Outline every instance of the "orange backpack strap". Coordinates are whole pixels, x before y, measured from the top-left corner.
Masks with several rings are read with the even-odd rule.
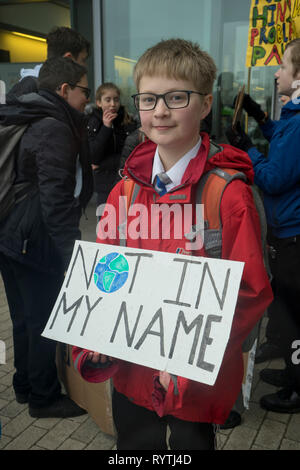
[[[132,199],[135,187],[135,183],[132,179],[128,178],[127,178],[125,179],[124,180],[123,188],[124,190],[124,196],[127,197],[127,202],[126,211],[127,215],[128,213],[129,208],[132,203]]]
[[[123,181],[123,194],[126,198],[126,205],[122,220],[122,223],[118,226],[120,246],[126,247],[126,233],[127,219],[128,213],[130,206],[134,203],[140,189],[140,186],[133,181],[133,180],[129,178],[125,178]]]
[[[205,250],[208,255],[216,258],[220,258],[222,253],[222,232],[221,209],[221,200],[226,187],[234,180],[239,179],[246,181],[247,179],[245,173],[231,169],[216,168],[204,174],[198,183],[196,197],[196,204],[204,204],[204,246]]]

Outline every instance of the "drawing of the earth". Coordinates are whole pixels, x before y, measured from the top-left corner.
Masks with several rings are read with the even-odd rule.
[[[97,287],[102,291],[106,293],[111,293],[116,291],[122,287],[126,281],[128,277],[129,271],[129,266],[127,260],[123,255],[119,253],[114,252],[108,254],[102,258],[101,258],[96,267],[94,273],[94,281]]]

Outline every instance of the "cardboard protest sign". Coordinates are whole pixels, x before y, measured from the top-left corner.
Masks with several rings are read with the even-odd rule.
[[[48,338],[102,353],[117,358],[174,374],[207,384],[213,385],[217,377],[229,336],[240,284],[244,263],[184,255],[85,242],[76,242],[70,264],[61,290],[43,334]]]
[[[250,10],[248,41],[246,60],[246,67],[259,66],[273,66],[280,65],[285,48],[288,42],[299,36],[300,4],[300,0],[252,0]]]

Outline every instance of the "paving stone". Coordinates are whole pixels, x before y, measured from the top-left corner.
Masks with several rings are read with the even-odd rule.
[[[90,419],[92,418],[87,414],[89,413],[87,413],[83,415],[70,418],[67,419],[71,419],[69,420],[74,421],[80,424],[81,424]]]
[[[6,446],[11,442],[11,438],[7,437],[9,436],[5,436],[2,435],[1,439],[0,437],[0,449],[5,449]]]
[[[10,404],[9,403],[7,400],[6,400],[0,398],[0,410],[1,410]],[[1,413],[2,415],[2,410]]]
[[[286,429],[286,425],[277,421],[266,419],[263,423],[255,440],[255,444],[267,448],[265,449],[274,450],[279,449],[282,440]]]
[[[12,372],[8,372],[7,374],[0,378],[0,383],[3,385],[10,386],[12,384],[13,374]],[[7,360],[9,359],[8,357]]]
[[[32,446],[30,449],[30,451],[35,450],[41,451],[42,450],[47,450],[47,449],[40,447],[36,445]]]
[[[86,444],[77,440],[70,438],[63,442],[63,444],[56,450],[82,450],[85,446]]]
[[[31,426],[30,429],[27,429],[20,434],[17,438],[12,440],[5,448],[5,450],[27,450],[31,448],[34,444],[41,439],[46,432],[46,431],[40,428],[34,427],[36,426]]]
[[[72,438],[76,439],[86,444],[90,443],[99,432],[99,426],[90,418],[81,425],[80,425],[78,429],[73,433]]]
[[[15,400],[15,395],[14,390],[12,386],[12,385],[8,387],[1,393],[1,397],[6,400],[10,402]]]
[[[282,422],[280,423],[288,424],[291,418],[291,415],[289,414],[283,413],[279,413],[268,411],[267,414],[267,418],[272,420]]]
[[[275,393],[277,390],[277,388],[269,384],[263,383],[265,382],[260,381],[252,394],[251,399],[252,402],[259,403],[261,397],[268,394]]]
[[[1,415],[7,416],[11,418],[15,418],[18,415],[23,411],[24,407],[28,407],[27,406],[26,404],[20,404],[15,401],[14,401],[7,403],[7,406],[3,407],[1,410]],[[1,409],[1,405],[0,403],[0,407]],[[1,403],[1,399],[0,401]]]
[[[35,420],[34,418],[30,417],[30,416],[27,409],[26,409],[9,422],[6,426],[3,426],[2,433],[3,431],[3,435],[9,436],[13,438],[17,437],[17,436],[31,425]]]
[[[281,442],[280,450],[300,450],[300,444],[299,440],[298,442],[288,439],[283,439],[282,444]]]
[[[249,405],[249,410],[245,410],[243,414],[243,419],[242,423],[246,425],[246,426],[254,429],[258,429],[263,421],[267,413],[267,412],[260,407],[257,403],[251,401]]]
[[[217,450],[222,450],[226,443],[228,439],[228,436],[224,435],[226,434],[221,434],[219,431],[216,436],[216,446]]]
[[[116,439],[113,437],[100,431],[90,444],[86,447],[86,450],[112,450],[115,445]]]
[[[223,450],[246,450],[250,449],[256,435],[256,430],[255,430],[245,425],[241,425],[234,428],[225,445]]]
[[[1,417],[0,415],[0,422],[2,426],[2,430],[3,428],[3,427],[7,425],[11,420],[11,418],[7,417],[2,415]]]
[[[63,418],[39,418],[41,419],[36,419],[35,424],[36,427],[40,427],[49,431],[51,429],[59,423],[62,419]]]
[[[285,437],[292,440],[297,441],[300,443],[300,414],[293,414],[295,415],[291,415],[291,418],[289,424],[288,424],[286,433]]]
[[[66,419],[62,419],[59,423],[52,428],[39,442],[38,446],[39,445],[47,449],[52,450],[57,449],[66,439],[70,437],[73,432],[78,428],[79,424],[73,421]]]

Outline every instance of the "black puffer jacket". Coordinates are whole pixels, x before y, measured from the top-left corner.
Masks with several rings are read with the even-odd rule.
[[[99,165],[99,171],[104,172],[109,171],[113,171],[117,172],[119,168],[121,154],[126,137],[137,127],[135,122],[125,125],[123,124],[124,114],[124,108],[122,105],[118,111],[118,115],[113,122],[113,127],[109,128],[103,124],[102,115],[103,117],[102,109],[94,108],[88,118],[88,137],[91,155],[92,164]]]
[[[27,198],[15,206],[8,216],[0,226],[0,251],[17,260],[42,271],[57,272],[66,268],[70,260],[75,239],[80,239],[79,222],[82,210],[87,204],[92,194],[92,175],[87,150],[82,148],[82,139],[86,124],[84,115],[73,108],[62,98],[56,94],[42,89],[38,94],[32,93],[24,95],[19,98],[12,98],[9,105],[0,106],[0,123],[5,125],[14,124],[29,124],[20,142],[16,166],[17,175],[16,182],[28,181],[32,183],[31,192]],[[79,197],[74,197],[78,165],[82,171],[82,186]]]

